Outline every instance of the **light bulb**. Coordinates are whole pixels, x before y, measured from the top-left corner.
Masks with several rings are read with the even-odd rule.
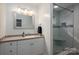
[[[33,15],[33,11],[28,11],[28,15],[31,16]]]
[[[23,13],[25,14],[23,15],[27,15],[28,11],[25,9]]]
[[[60,8],[56,5],[54,5],[54,8]]]
[[[17,12],[19,13],[23,13],[23,10],[20,8],[18,8]]]

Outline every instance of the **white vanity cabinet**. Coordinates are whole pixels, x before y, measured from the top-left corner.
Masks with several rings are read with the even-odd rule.
[[[18,55],[33,55],[44,54],[45,48],[45,47],[44,43],[45,45],[44,40],[43,38],[36,38],[27,40],[18,41]]]
[[[43,37],[38,37],[40,38],[32,38],[19,40],[15,41],[7,42],[0,43],[0,55],[35,55],[44,54],[45,50],[45,42]]]
[[[15,42],[3,42],[5,43],[0,43],[0,52],[1,50],[0,54],[3,55],[13,55],[17,54],[17,43]]]

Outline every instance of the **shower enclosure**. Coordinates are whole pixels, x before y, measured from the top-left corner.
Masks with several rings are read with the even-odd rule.
[[[54,2],[53,7],[53,54],[57,54],[63,51],[68,48],[72,48],[74,45],[74,16],[73,5],[64,3],[62,4],[63,3],[55,4]],[[63,6],[66,5],[65,7]]]

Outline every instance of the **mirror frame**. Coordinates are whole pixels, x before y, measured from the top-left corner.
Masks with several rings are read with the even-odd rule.
[[[13,28],[16,29],[35,29],[35,16],[33,14],[32,16],[33,28],[26,28],[16,27],[16,12],[13,12]]]

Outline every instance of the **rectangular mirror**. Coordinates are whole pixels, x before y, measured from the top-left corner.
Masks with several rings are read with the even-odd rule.
[[[15,28],[24,29],[34,29],[34,24],[33,21],[34,23],[33,16],[24,15],[16,13],[15,14],[15,19],[14,26]]]

